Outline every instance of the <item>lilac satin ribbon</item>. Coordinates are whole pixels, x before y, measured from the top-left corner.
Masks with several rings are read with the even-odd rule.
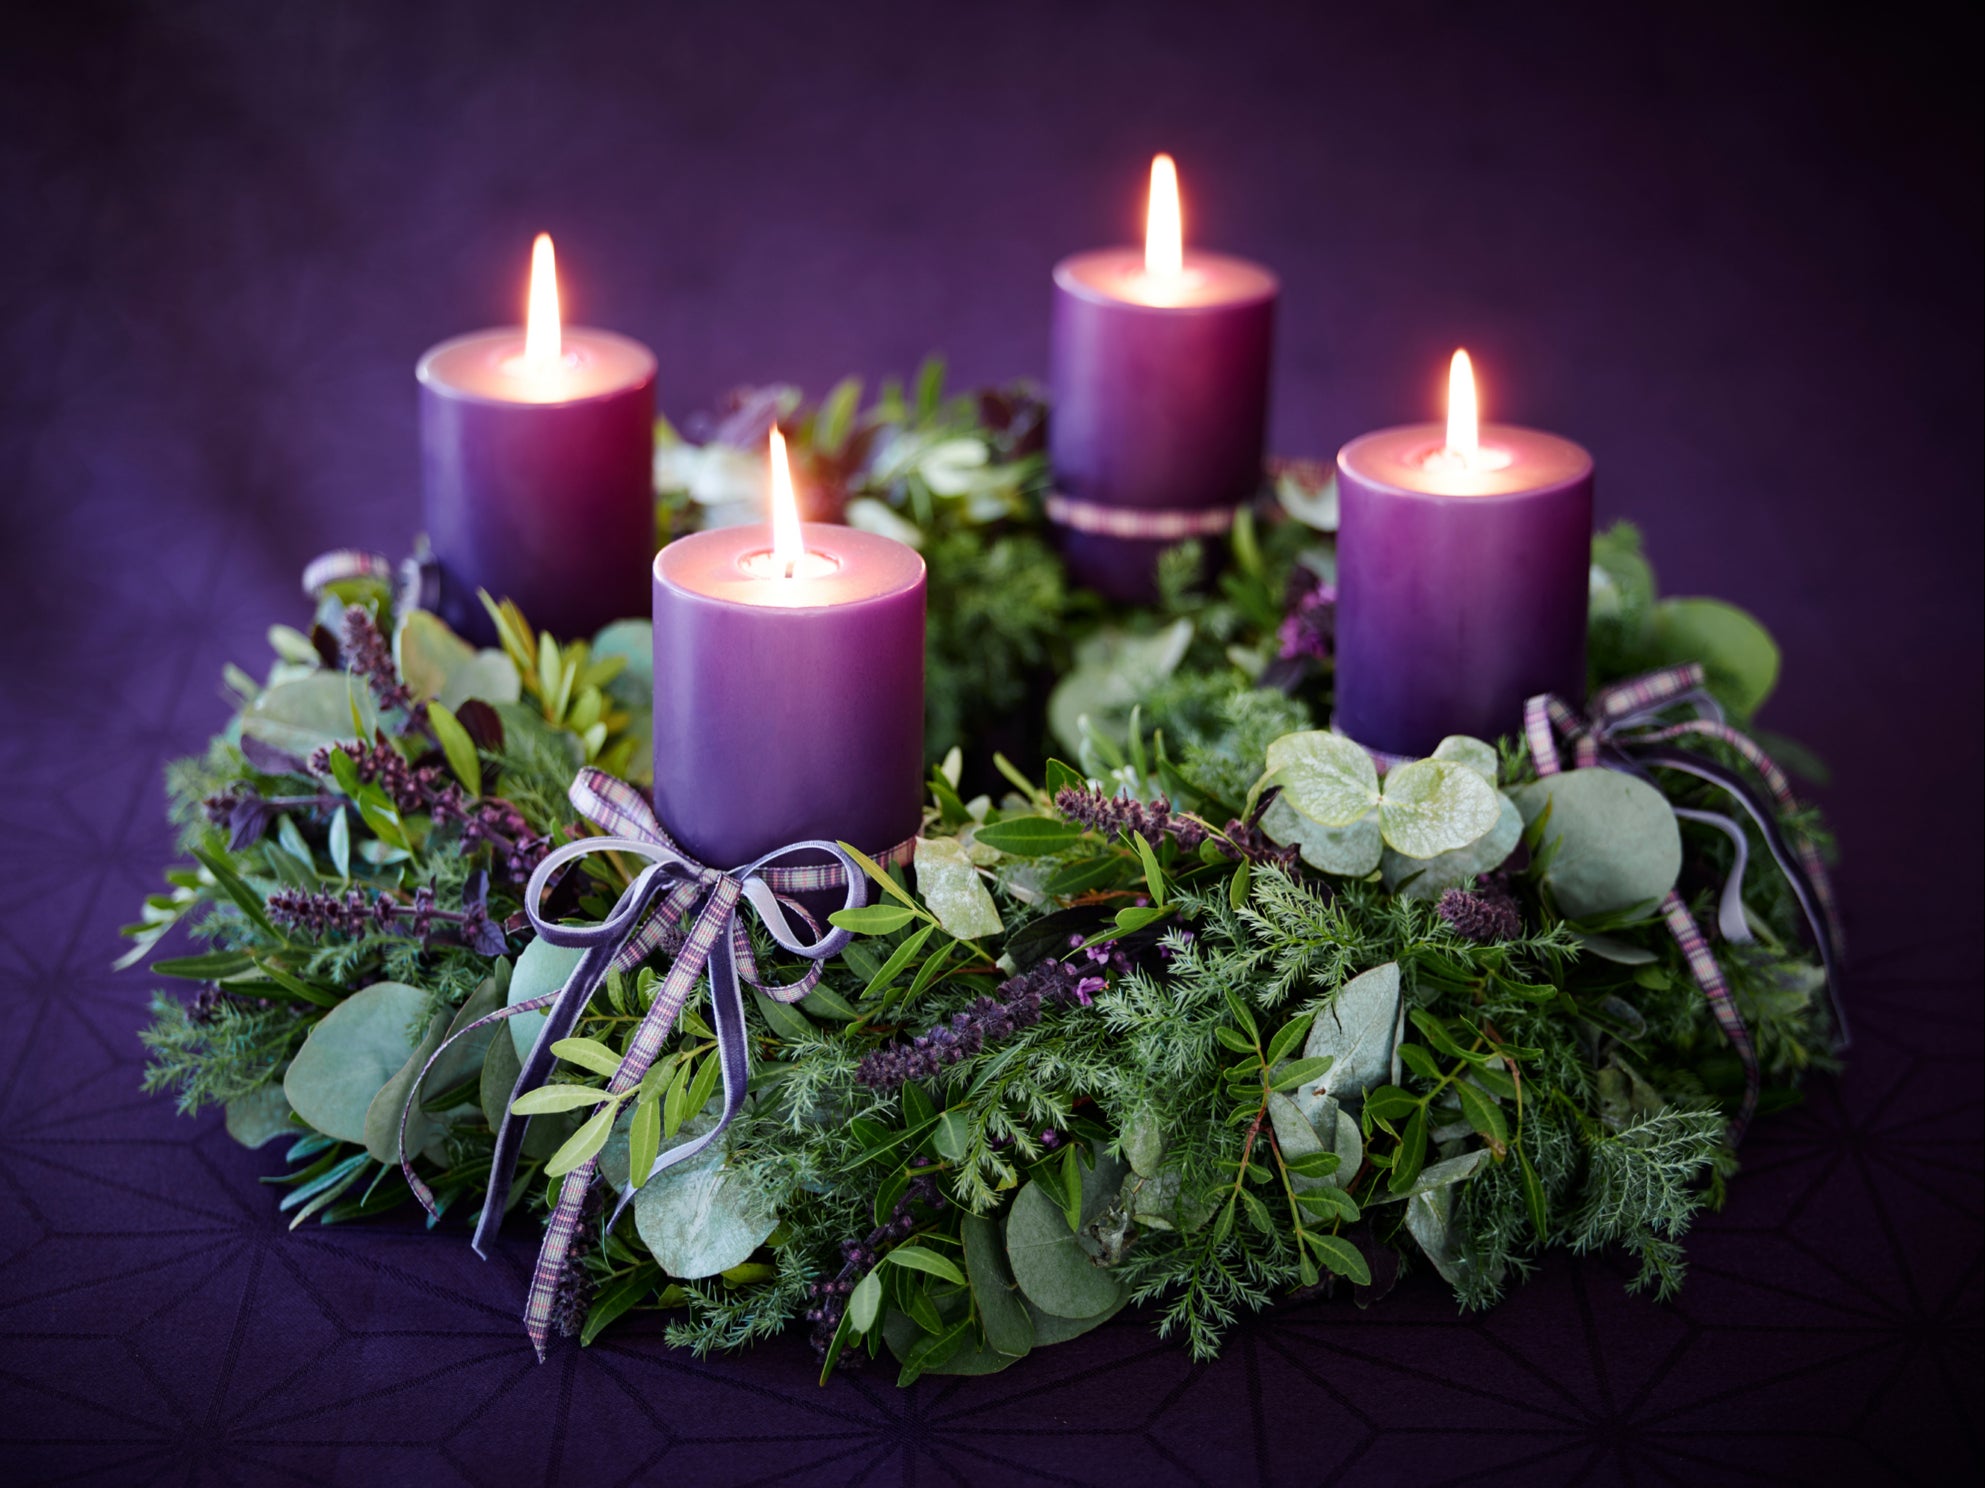
[[[1840,1045],[1849,1041],[1836,964],[1845,950],[1830,882],[1816,850],[1806,838],[1788,840],[1777,818],[1796,804],[1783,771],[1755,743],[1725,721],[1721,707],[1707,691],[1702,666],[1692,663],[1652,672],[1599,690],[1583,718],[1554,695],[1541,694],[1525,703],[1525,736],[1539,775],[1560,773],[1559,738],[1572,745],[1577,767],[1601,766],[1644,776],[1655,767],[1687,772],[1722,789],[1754,821],[1800,906],[1820,955]],[[1730,1133],[1734,1145],[1755,1112],[1761,1081],[1754,1043],[1715,956],[1679,892],[1672,889],[1659,906],[1714,1014],[1744,1066],[1746,1092]],[[1716,827],[1734,844],[1734,862],[1719,899],[1718,926],[1726,941],[1748,942],[1754,938],[1745,914],[1742,891],[1749,858],[1749,838],[1737,820],[1717,812],[1675,806],[1676,816]],[[1673,740],[1711,738],[1728,745],[1756,771],[1771,796],[1768,804],[1735,771],[1703,755],[1671,746]],[[1685,706],[1697,715],[1690,720],[1663,723],[1662,714]]]
[[[525,907],[537,934],[553,944],[582,948],[586,952],[560,991],[497,1010],[457,1030],[420,1072],[401,1116],[401,1165],[408,1185],[431,1215],[436,1212],[432,1193],[413,1171],[404,1143],[406,1121],[428,1072],[449,1044],[477,1028],[539,1008],[548,1015],[510,1095],[510,1102],[546,1083],[556,1061],[551,1046],[571,1034],[611,970],[630,971],[667,942],[678,939],[671,965],[607,1089],[616,1096],[634,1088],[651,1068],[684,1005],[707,969],[723,1092],[723,1110],[713,1130],[658,1155],[649,1177],[705,1151],[743,1108],[750,1066],[740,979],[780,1002],[799,1002],[818,984],[823,962],[847,945],[849,933],[839,929],[804,940],[786,917],[790,907],[817,932],[811,918],[788,895],[844,889],[847,909],[867,902],[867,881],[860,867],[835,842],[797,841],[727,873],[696,862],[668,836],[640,791],[595,769],[582,770],[568,792],[579,813],[607,834],[562,846],[540,862],[526,889]],[[558,1283],[580,1226],[585,1197],[597,1171],[597,1156],[566,1174],[535,1266],[524,1318],[537,1356],[543,1360]],[[622,854],[645,863],[604,920],[592,925],[563,925],[543,919],[540,906],[554,874],[576,859],[596,853]],[[500,1226],[529,1120],[506,1108],[473,1246],[483,1256]],[[748,906],[780,947],[813,963],[797,981],[779,986],[761,980],[741,909]],[[827,864],[793,865],[781,861],[801,852],[826,854]],[[631,1182],[613,1211],[616,1220],[634,1194]]]

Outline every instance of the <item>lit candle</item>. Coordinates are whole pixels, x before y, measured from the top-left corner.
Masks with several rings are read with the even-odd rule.
[[[457,631],[486,642],[494,635],[476,591],[514,600],[534,626],[568,637],[588,636],[611,621],[641,614],[645,573],[655,545],[652,481],[655,357],[644,345],[606,331],[562,326],[552,241],[541,233],[534,243],[526,325],[464,335],[431,348],[419,361],[425,527],[441,572],[441,614]]]
[[[1154,158],[1144,247],[1094,250],[1064,258],[1054,270],[1049,441],[1056,488],[1049,515],[1062,527],[1064,551],[1074,576],[1111,597],[1132,601],[1151,598],[1156,554],[1186,538],[1216,536],[1230,528],[1234,511],[1261,486],[1274,307],[1280,286],[1271,271],[1247,261],[1184,247],[1177,172],[1169,155]]]
[[[660,820],[691,854],[710,865],[733,868],[798,839],[844,840],[877,855],[915,836],[921,819],[925,568],[917,552],[890,539],[852,528],[800,522],[782,436],[775,427],[770,437],[772,498],[770,527],[734,526],[690,534],[662,549],[653,564],[655,806]]]
[[[1490,738],[1520,729],[1525,698],[1546,691],[1571,699],[1583,697],[1593,495],[1593,461],[1583,448],[1558,436],[1511,426],[1479,423],[1476,384],[1466,351],[1456,351],[1451,365],[1448,423],[1405,426],[1366,434],[1338,453],[1339,522],[1335,725],[1358,743],[1394,755],[1425,756],[1447,734]]]

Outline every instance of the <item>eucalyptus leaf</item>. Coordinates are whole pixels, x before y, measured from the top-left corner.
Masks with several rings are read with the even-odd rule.
[[[1592,955],[1621,965],[1640,966],[1657,964],[1659,956],[1647,948],[1604,934],[1574,930],[1574,935],[1582,949]]]
[[[1048,704],[1048,719],[1055,738],[1073,754],[1080,754],[1084,741],[1081,721],[1085,718],[1103,737],[1120,744],[1126,738],[1129,710],[1176,671],[1192,641],[1192,621],[1182,618],[1153,633],[1138,635],[1106,629],[1077,645],[1072,669],[1056,684]]]
[[[914,865],[918,890],[926,906],[935,914],[945,931],[961,941],[1000,933],[1004,925],[992,898],[963,847],[953,838],[919,838],[915,845]]]
[[[285,1073],[283,1088],[289,1104],[312,1128],[339,1141],[366,1142],[366,1115],[372,1100],[407,1061],[415,1046],[411,1030],[426,1009],[428,995],[420,989],[399,982],[379,982],[362,989],[332,1009],[313,1027]]]
[[[1338,735],[1320,729],[1287,734],[1268,744],[1265,763],[1272,779],[1282,787],[1281,799],[1311,821],[1328,828],[1344,828],[1358,822],[1382,801],[1374,762],[1362,747]]]
[[[431,1020],[421,1042],[369,1102],[365,1120],[365,1144],[371,1157],[382,1164],[397,1165],[401,1158],[401,1119],[404,1111],[407,1150],[419,1153],[439,1130],[439,1123],[417,1107],[406,1111],[409,1094],[422,1068],[439,1048],[447,1032],[449,1017],[440,1011]]]
[[[323,671],[267,688],[241,716],[242,734],[305,760],[316,750],[351,740],[360,731],[369,739],[377,723],[377,709],[365,684],[341,671]],[[354,708],[358,715],[358,728],[354,724]]]
[[[1692,660],[1703,664],[1710,690],[1743,718],[1753,714],[1774,690],[1780,669],[1780,650],[1767,629],[1749,613],[1722,600],[1702,597],[1678,597],[1657,602],[1652,617],[1654,662],[1663,666]]]
[[[1345,982],[1315,1017],[1304,1049],[1305,1057],[1331,1056],[1333,1063],[1317,1084],[1341,1105],[1360,1105],[1366,1091],[1388,1082],[1404,1014],[1398,964],[1388,962]]]
[[[225,1127],[229,1136],[244,1147],[255,1149],[280,1136],[296,1134],[297,1130],[290,1120],[291,1109],[282,1085],[272,1081],[247,1094],[228,1101],[225,1107]]]
[[[1452,1216],[1455,1189],[1450,1183],[1427,1190],[1415,1189],[1406,1206],[1406,1228],[1440,1275],[1459,1292],[1469,1287],[1477,1266],[1469,1256],[1454,1226]]]
[[[1521,840],[1523,822],[1521,814],[1509,798],[1498,794],[1498,820],[1493,828],[1469,845],[1427,858],[1413,858],[1387,847],[1379,864],[1386,885],[1406,898],[1430,902],[1437,899],[1448,888],[1469,886],[1478,876],[1495,871],[1505,862]]]
[[[1321,871],[1345,877],[1364,878],[1380,866],[1384,846],[1377,817],[1370,813],[1347,827],[1324,827],[1298,812],[1279,794],[1262,815],[1261,829],[1278,844],[1296,846],[1303,860]]]
[[[1549,807],[1550,815],[1544,830],[1546,844],[1557,843],[1544,875],[1560,911],[1575,919],[1605,915],[1659,901],[1675,886],[1681,867],[1682,845],[1672,806],[1656,788],[1624,772],[1589,767],[1549,776],[1516,792],[1513,797],[1527,825]]]
[[[1486,1147],[1479,1147],[1425,1166],[1402,1192],[1391,1193],[1381,1187],[1366,1198],[1367,1205],[1376,1206],[1412,1199],[1468,1180],[1492,1156]]]
[[[1424,859],[1470,846],[1497,826],[1501,796],[1480,774],[1467,765],[1428,758],[1395,767],[1387,773],[1378,817],[1385,844],[1410,857]]]
[[[1493,787],[1497,784],[1499,765],[1497,753],[1493,745],[1471,736],[1453,735],[1442,739],[1430,756],[1434,760],[1463,765],[1482,777],[1484,781]]]
[[[403,616],[394,638],[395,654],[402,678],[418,699],[439,701],[452,711],[473,697],[494,704],[517,702],[521,696],[521,682],[515,665],[503,651],[495,649],[478,650],[452,632],[441,619],[426,610],[412,609]]]
[[[581,948],[557,946],[540,937],[532,941],[518,957],[510,978],[506,1000],[512,1006],[560,990],[585,954]],[[546,1020],[546,1011],[538,1010],[514,1016],[507,1020],[512,1042],[520,1061],[527,1059]]]
[[[998,1222],[987,1216],[966,1213],[961,1222],[964,1257],[973,1297],[989,1345],[996,1353],[1017,1358],[1029,1352],[1036,1341],[1034,1323],[1010,1270]]]
[[[1305,1115],[1287,1095],[1273,1092],[1268,1098],[1268,1110],[1279,1150],[1285,1158],[1294,1158],[1329,1150]],[[1307,1176],[1292,1173],[1290,1180],[1292,1188],[1297,1192],[1332,1186],[1334,1176]]]
[[[1042,1311],[1060,1317],[1080,1319],[1094,1317],[1121,1304],[1124,1289],[1111,1273],[1095,1265],[1069,1226],[1059,1201],[1042,1188],[1038,1180],[1030,1180],[1015,1198],[1006,1226],[1007,1255],[1016,1283],[1026,1298]]]
[[[633,1204],[638,1233],[666,1273],[688,1281],[716,1275],[745,1261],[776,1228],[777,1216],[759,1193],[725,1165],[728,1138],[721,1138],[709,1149],[653,1176],[637,1191]],[[686,1141],[709,1127],[710,1117],[701,1114],[686,1124],[681,1135]]]

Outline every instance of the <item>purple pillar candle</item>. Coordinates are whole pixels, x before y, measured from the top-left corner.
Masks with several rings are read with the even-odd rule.
[[[1146,247],[1089,251],[1063,259],[1054,270],[1049,441],[1056,491],[1049,504],[1072,576],[1111,598],[1134,603],[1153,598],[1156,555],[1182,540],[1226,532],[1236,508],[1260,490],[1262,475],[1274,307],[1280,286],[1271,271],[1244,260],[1181,248],[1176,181],[1169,157],[1155,159]]]
[[[653,445],[655,357],[644,345],[606,331],[559,327],[549,239],[541,237],[534,259],[530,326],[477,332],[436,345],[420,361],[424,520],[430,546],[440,567],[440,612],[456,631],[487,644],[495,635],[477,592],[516,602],[532,626],[566,637],[589,636],[607,623],[643,613],[648,565],[654,551]]]
[[[845,527],[798,523],[805,556],[788,578],[763,527],[730,527],[691,534],[664,547],[653,564],[655,807],[664,825],[698,861],[727,869],[800,839],[844,840],[876,856],[917,835],[922,799],[925,567],[917,552],[888,538]]]
[[[1471,377],[1465,434],[1432,423],[1375,431],[1346,444],[1337,459],[1339,504],[1335,727],[1362,745],[1391,755],[1425,756],[1450,733],[1491,739],[1520,730],[1525,699],[1545,691],[1573,700],[1584,697],[1594,466],[1583,447],[1548,433],[1491,423],[1475,433]]]

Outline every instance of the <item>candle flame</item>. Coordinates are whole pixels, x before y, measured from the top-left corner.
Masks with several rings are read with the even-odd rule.
[[[540,232],[533,243],[523,362],[528,369],[541,372],[555,369],[561,360],[562,348],[559,298],[553,244],[549,234]]]
[[[1456,349],[1450,367],[1446,444],[1447,452],[1465,465],[1472,466],[1476,461],[1479,450],[1479,418],[1476,386],[1470,358],[1465,350]]]
[[[772,532],[772,556],[774,569],[788,578],[793,577],[806,553],[785,441],[778,427],[774,424],[769,435],[771,480],[770,513]]]
[[[1167,153],[1158,153],[1152,160],[1148,205],[1145,262],[1146,273],[1153,276],[1178,276],[1183,269],[1182,224],[1178,179],[1174,159]]]

